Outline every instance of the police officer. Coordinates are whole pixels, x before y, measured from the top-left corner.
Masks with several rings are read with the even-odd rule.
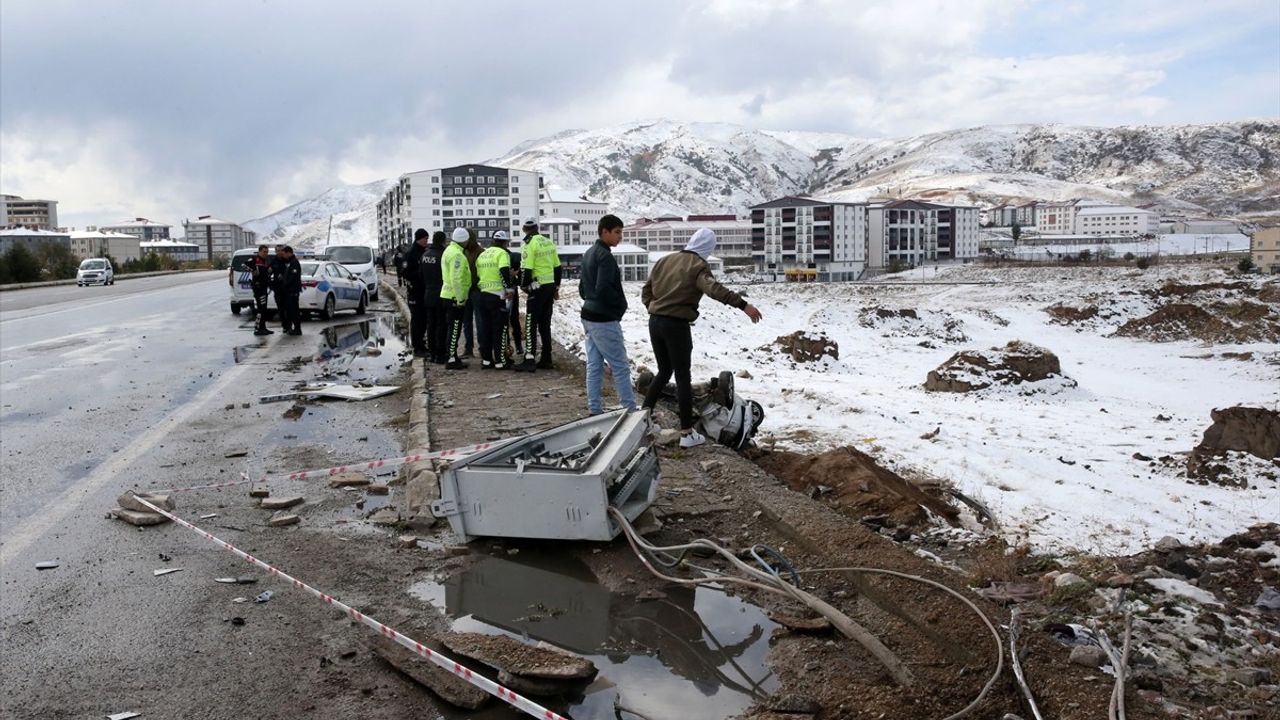
[[[520,297],[518,289],[521,284],[521,257],[520,252],[507,247],[510,258],[512,276],[514,285],[509,300],[509,327],[510,336],[514,341],[515,349],[513,357],[517,360],[521,360],[525,354],[524,335],[520,317]]]
[[[494,234],[491,246],[483,251],[476,259],[477,283],[479,294],[476,310],[479,350],[481,358],[481,369],[506,369],[510,367],[506,354],[508,318],[507,300],[514,287],[509,253],[507,249],[508,239],[506,232],[499,231]]]
[[[277,304],[281,314],[283,330],[285,334],[294,335],[301,335],[299,299],[302,290],[301,269],[300,263],[289,245],[281,247],[283,276],[279,284],[280,289],[277,293]]]
[[[464,312],[472,282],[470,266],[463,248],[470,236],[466,228],[460,226],[454,229],[451,236],[451,240],[442,257],[442,287],[440,296],[445,307],[449,332],[446,368],[451,370],[462,369],[467,366],[458,355],[458,345],[462,329]]]
[[[252,257],[247,268],[250,274],[251,286],[255,302],[256,324],[254,335],[259,336],[265,336],[275,333],[266,327],[266,319],[268,296],[271,286],[272,274],[271,270],[272,264],[268,254],[270,249],[265,244],[257,247],[257,254]]]
[[[425,296],[424,274],[421,269],[421,263],[429,241],[429,231],[419,227],[414,233],[414,241],[409,250],[401,259],[401,264],[405,270],[403,275],[408,284],[406,301],[410,311],[410,338],[414,357],[426,357],[428,353],[425,337],[427,326],[427,313],[424,306]]]
[[[562,272],[556,246],[551,240],[539,234],[536,220],[529,219],[521,226],[525,235],[521,261],[522,279],[528,294],[528,304],[526,312],[526,351],[521,370],[533,371],[538,353],[538,342],[541,338],[541,357],[537,360],[536,368],[553,369],[551,354],[551,319],[553,303],[558,296]]]
[[[443,284],[441,261],[448,242],[447,236],[441,231],[432,233],[431,244],[423,254],[421,262],[421,273],[424,285],[424,308],[426,315],[426,345],[429,363],[437,364],[445,364],[447,360],[447,329],[446,310],[440,295]]]

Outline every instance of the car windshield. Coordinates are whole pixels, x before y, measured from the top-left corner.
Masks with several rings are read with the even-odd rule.
[[[329,260],[343,264],[369,264],[373,262],[373,254],[371,248],[362,246],[342,246],[327,248],[325,255]]]
[[[80,266],[80,270],[100,270],[105,269],[105,261],[101,260],[84,260]]]
[[[317,262],[301,262],[300,264],[302,276],[312,276],[316,274],[321,264]]]

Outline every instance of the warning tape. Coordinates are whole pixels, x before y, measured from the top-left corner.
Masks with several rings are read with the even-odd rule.
[[[339,609],[351,619],[365,625],[385,637],[457,676],[474,686],[500,699],[519,710],[542,720],[570,720],[503,686],[475,673],[470,669],[349,606],[248,553],[178,517],[135,494],[135,499],[155,512],[192,531],[253,565],[267,571],[269,575],[282,578],[296,588],[305,591],[330,606]]]
[[[255,480],[242,471],[240,480],[220,483],[177,488],[150,490],[145,492],[169,494],[199,490],[216,489],[277,480],[301,480],[322,477],[331,477],[347,472],[372,470],[382,468],[392,468],[424,460],[439,458],[460,458],[480,452],[517,438],[511,438],[431,452],[398,457],[368,460],[326,468],[288,473],[266,474]]]

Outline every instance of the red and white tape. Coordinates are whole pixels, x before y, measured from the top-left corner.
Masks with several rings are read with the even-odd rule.
[[[135,499],[152,510],[205,538],[249,563],[267,571],[269,575],[282,578],[296,588],[305,591],[331,607],[339,609],[351,619],[367,626],[382,636],[391,640],[521,711],[541,720],[570,720],[475,672],[456,661],[428,648],[421,643],[374,619],[263,561],[243,551],[135,494]]]
[[[438,458],[456,458],[465,457],[491,448],[515,438],[511,438],[427,453],[417,454],[400,457],[368,460],[326,468],[285,473],[267,474],[255,480],[250,478],[246,473],[241,473],[241,480],[187,487],[150,490],[144,491],[150,493],[169,494],[199,490],[218,489],[260,482],[267,482],[275,480],[301,480],[322,477],[331,477],[347,472],[373,470],[383,468],[392,468],[419,461]]]

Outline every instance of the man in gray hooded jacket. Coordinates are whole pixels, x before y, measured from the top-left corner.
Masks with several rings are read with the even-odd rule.
[[[738,294],[723,286],[714,279],[706,259],[716,246],[715,234],[709,229],[702,228],[695,232],[683,250],[664,257],[652,269],[642,291],[642,301],[650,314],[649,329],[658,370],[646,393],[642,407],[654,408],[662,391],[674,373],[682,435],[680,441],[681,447],[688,448],[703,444],[706,438],[694,429],[695,420],[692,409],[691,368],[692,339],[690,325],[698,318],[698,306],[704,294],[720,302],[742,310],[754,323],[760,321],[762,313]]]

